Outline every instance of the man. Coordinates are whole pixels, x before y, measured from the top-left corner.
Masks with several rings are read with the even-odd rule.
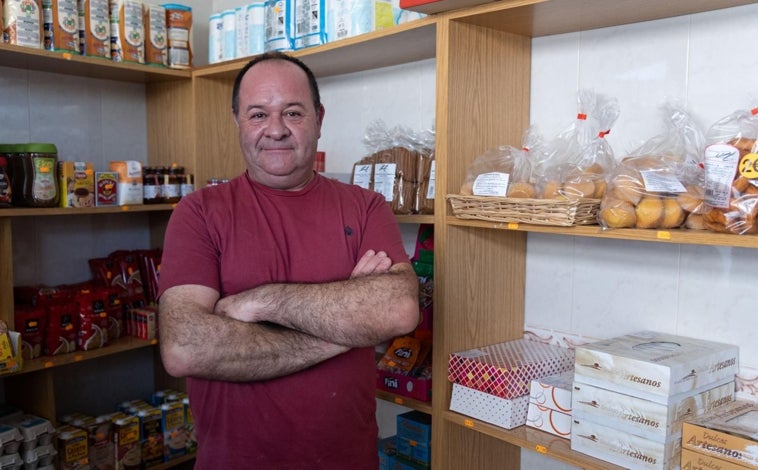
[[[255,58],[239,73],[233,90],[232,109],[247,170],[226,184],[202,189],[181,200],[173,213],[166,232],[160,278],[160,344],[164,367],[173,376],[186,377],[199,445],[195,468],[253,469],[377,469],[374,345],[413,330],[418,321],[418,282],[406,255],[393,214],[381,195],[322,177],[312,170],[325,112],[313,74],[301,61],[276,52]]]

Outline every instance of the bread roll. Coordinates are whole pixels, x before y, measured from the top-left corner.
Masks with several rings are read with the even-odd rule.
[[[604,202],[604,206],[600,211],[599,218],[602,225],[609,228],[627,228],[634,227],[636,223],[636,215],[634,206],[628,201],[615,200],[615,201]]]
[[[664,206],[662,201],[659,197],[645,196],[640,201],[635,207],[636,221],[636,228],[658,228],[664,216]]]
[[[527,182],[515,182],[510,184],[507,193],[507,197],[518,198],[534,198],[536,194],[536,191],[533,185]]]
[[[686,214],[676,199],[668,198],[664,198],[663,203],[664,214],[658,228],[676,228],[681,226],[685,220]]]

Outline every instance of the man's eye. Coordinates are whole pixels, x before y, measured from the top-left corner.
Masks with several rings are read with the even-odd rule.
[[[302,115],[302,113],[298,111],[288,111],[284,114],[288,117],[301,117]]]
[[[264,118],[266,114],[259,112],[256,113],[252,113],[248,116],[248,120],[259,120]]]

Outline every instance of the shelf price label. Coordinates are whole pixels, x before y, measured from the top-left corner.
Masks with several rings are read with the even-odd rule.
[[[542,445],[535,445],[535,448],[534,448],[536,452],[544,454],[547,454],[548,450],[547,447],[546,447]]]
[[[463,423],[464,425],[465,426],[469,428],[474,428],[475,424],[474,423],[471,419],[464,419]]]

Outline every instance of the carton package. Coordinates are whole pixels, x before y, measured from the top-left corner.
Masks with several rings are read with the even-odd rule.
[[[327,37],[325,20],[326,16],[326,0],[294,0],[294,4],[293,21],[295,25],[294,46],[296,50],[327,43]]]
[[[685,419],[696,417],[706,412],[734,401],[735,385],[732,379],[700,392],[673,395],[666,404],[659,403],[574,381],[573,387],[572,404],[574,417],[602,423],[607,426],[652,440],[662,442],[671,437],[681,435],[682,423]]]
[[[428,443],[422,443],[398,436],[396,436],[396,451],[398,456],[403,459],[408,460],[415,464],[421,465],[425,468],[429,468],[431,461],[431,449]]]
[[[136,416],[121,413],[113,417],[114,429],[115,465],[115,469],[140,468],[142,463],[141,454],[140,431],[140,419]]]
[[[65,52],[72,52],[79,53],[79,42],[78,9],[77,0],[42,0],[44,38],[43,43],[46,50]]]
[[[144,200],[143,184],[142,179],[142,166],[140,162],[136,161],[112,161],[109,165],[109,170],[118,174],[117,189],[117,205],[121,206],[126,205],[138,205],[143,204]]]
[[[187,69],[191,67],[192,63],[192,29],[193,23],[192,8],[184,5],[172,3],[162,4],[166,11],[166,23],[168,42],[168,67],[178,69]]]
[[[506,399],[453,383],[450,410],[457,412],[506,429],[510,429],[526,424],[529,401],[528,395]]]
[[[184,407],[182,401],[175,401],[173,402],[167,402],[160,405],[161,415],[161,430],[163,435],[164,449],[164,461],[170,461],[186,454],[187,452],[187,433],[184,421]]]
[[[685,421],[683,425],[682,444],[683,448],[711,457],[723,460],[754,469],[758,468],[758,403],[741,400],[737,400],[733,402],[694,419]]]
[[[394,26],[392,2],[387,0],[326,0],[326,16],[327,20],[326,29],[326,35],[329,42],[347,38]]]
[[[451,382],[502,398],[513,398],[522,397],[529,394],[532,379],[553,375],[571,370],[574,362],[574,354],[572,350],[535,341],[523,339],[519,339],[450,354],[448,377]]]
[[[39,49],[43,48],[43,24],[41,0],[34,0],[30,1],[22,0],[3,0],[2,20],[4,41],[9,44]]]
[[[56,460],[54,460],[58,453],[58,452],[53,444],[47,444],[45,445],[39,445],[35,448],[21,451],[20,454],[24,462],[24,469],[50,468]],[[84,468],[79,461],[76,461],[73,466],[67,466],[64,464],[60,465],[61,470],[76,469]],[[78,452],[78,447],[77,449],[73,452]],[[86,457],[84,461],[86,464]]]
[[[690,450],[686,448],[682,448],[681,455],[681,470],[746,470],[756,468],[736,464],[728,461]]]
[[[644,331],[576,347],[575,381],[642,398],[666,405],[670,396],[697,390],[726,379],[733,379],[738,369],[738,346],[650,331]]]
[[[111,56],[113,61],[120,62],[145,63],[145,27],[141,1],[135,0],[110,0],[110,34]]]
[[[149,65],[168,66],[167,32],[166,23],[166,12],[164,7],[147,3],[143,3],[143,22],[145,33],[144,47],[145,63]]]
[[[59,462],[59,468],[62,470],[71,470],[85,468],[89,468],[89,462],[88,455],[89,451],[88,444],[88,436],[86,430],[70,425],[63,425],[57,429],[57,446],[60,455]]]
[[[148,467],[154,465],[163,461],[164,447],[163,433],[161,426],[162,414],[160,409],[151,406],[140,409],[137,413],[139,421],[141,446],[141,458],[143,467]]]
[[[95,174],[92,162],[60,161],[58,170],[60,194],[60,201],[61,207],[74,208],[95,207]]]
[[[526,425],[565,438],[569,438],[571,426],[572,386],[573,370],[560,374],[532,380],[529,397],[529,405]]]
[[[395,470],[395,464],[397,452],[396,441],[396,436],[392,436],[380,439],[379,438],[378,444],[379,466],[379,470]]]
[[[0,375],[13,373],[22,369],[23,365],[22,341],[20,332],[12,331],[8,331],[7,335],[0,335]]]
[[[78,0],[78,18],[79,40],[79,50],[82,55],[105,58],[111,59],[111,48],[110,13],[108,0]]]
[[[114,172],[95,172],[95,196],[96,206],[99,207],[116,206],[118,201],[117,196],[118,173]]]
[[[674,436],[663,442],[654,441],[574,416],[572,420],[570,443],[571,449],[620,466],[637,470],[675,470],[679,468],[681,449],[681,438]]]

